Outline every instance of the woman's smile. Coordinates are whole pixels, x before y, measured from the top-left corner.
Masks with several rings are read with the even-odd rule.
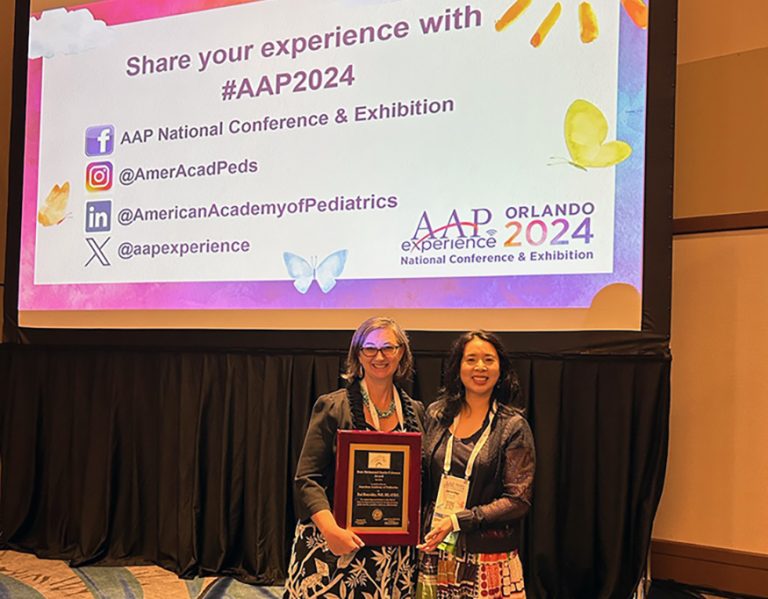
[[[474,338],[465,345],[460,371],[460,378],[467,392],[479,395],[489,395],[499,378],[500,370],[498,355],[494,347],[489,343],[479,338]]]

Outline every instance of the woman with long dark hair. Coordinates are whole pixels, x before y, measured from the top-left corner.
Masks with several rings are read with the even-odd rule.
[[[297,467],[294,484],[296,507],[299,516],[285,587],[284,599],[308,599],[326,597],[371,599],[412,598],[415,584],[416,552],[414,547],[398,546],[378,547],[366,546],[354,532],[337,525],[332,512],[337,431],[341,429],[423,432],[423,406],[409,397],[399,385],[412,374],[413,360],[407,336],[393,319],[375,316],[363,322],[353,334],[346,362],[346,388],[321,396],[315,404]]]
[[[518,378],[500,340],[492,333],[476,330],[465,333],[453,344],[446,367],[445,384],[437,401],[428,407],[424,443],[425,466],[423,496],[425,500],[425,528],[427,532],[421,545],[417,597],[425,599],[438,597],[448,599],[481,598],[525,598],[522,568],[518,554],[521,520],[530,508],[535,464],[535,453],[531,431],[521,411],[512,405],[520,392]]]

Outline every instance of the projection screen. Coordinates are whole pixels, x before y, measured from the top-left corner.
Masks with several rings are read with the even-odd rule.
[[[648,48],[648,7],[640,0],[578,2],[539,0],[452,2],[425,0],[105,0],[86,3],[32,2],[30,6],[18,305],[20,326],[103,328],[345,328],[378,311],[398,316],[408,328],[453,329],[481,326],[497,330],[640,330],[642,310]]]

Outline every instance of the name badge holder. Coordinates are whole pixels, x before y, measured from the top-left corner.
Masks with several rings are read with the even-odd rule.
[[[477,457],[490,436],[491,428],[497,409],[497,404],[494,400],[490,413],[488,422],[475,446],[470,454],[463,478],[450,475],[453,448],[454,434],[449,432],[449,437],[447,442],[442,475],[438,491],[431,527],[432,527],[440,520],[462,511],[466,508],[469,490],[469,486],[474,464]],[[449,550],[455,544],[457,536],[456,532],[451,532],[439,546],[442,550]],[[453,424],[453,431],[457,430],[460,420],[460,414],[457,414]]]

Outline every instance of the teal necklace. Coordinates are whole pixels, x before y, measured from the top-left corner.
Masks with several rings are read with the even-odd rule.
[[[394,399],[394,393],[391,399],[390,404],[388,408],[382,411],[374,404],[366,390],[361,386],[360,388],[362,395],[364,405],[368,407],[369,412],[375,410],[379,418],[384,419],[390,417],[395,413],[396,407]]]

